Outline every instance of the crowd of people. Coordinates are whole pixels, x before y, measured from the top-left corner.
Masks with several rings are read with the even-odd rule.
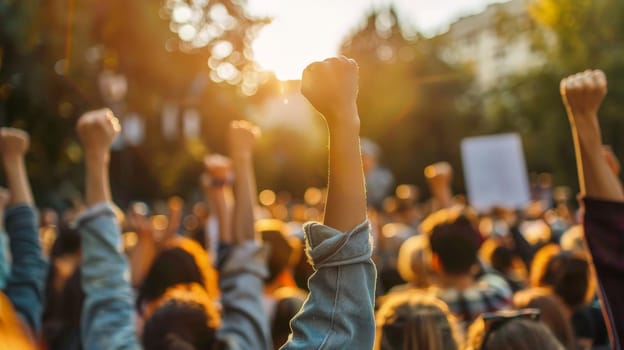
[[[83,148],[86,171],[84,202],[61,215],[35,206],[23,160],[30,143],[25,131],[4,127],[0,132],[0,153],[9,189],[0,191],[0,210],[3,214],[0,256],[0,349],[403,349],[408,350],[503,349],[620,349],[624,338],[623,260],[617,256],[624,244],[624,191],[618,178],[619,166],[613,153],[604,151],[597,114],[607,91],[606,76],[600,71],[585,71],[562,80],[561,93],[573,132],[581,192],[579,212],[565,196],[554,195],[550,186],[538,186],[533,203],[525,209],[497,207],[486,213],[472,210],[463,196],[454,196],[451,188],[452,168],[444,161],[425,168],[432,198],[422,203],[417,186],[401,184],[391,196],[385,193],[392,184],[392,176],[377,165],[379,150],[367,140],[360,145],[360,121],[357,108],[358,66],[352,59],[340,57],[310,64],[302,73],[302,93],[326,121],[329,138],[328,188],[307,193],[305,202],[280,193],[274,201],[259,203],[254,172],[253,149],[261,131],[247,121],[233,121],[228,129],[229,155],[206,155],[205,171],[200,180],[205,201],[189,205],[179,198],[171,198],[164,209],[136,201],[123,211],[114,205],[109,182],[110,147],[120,130],[119,122],[108,109],[90,111],[81,116],[75,127]]]

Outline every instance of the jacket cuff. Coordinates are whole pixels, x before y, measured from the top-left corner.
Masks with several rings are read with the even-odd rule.
[[[317,223],[309,223],[304,226],[305,237],[306,241],[306,253],[312,266],[316,269],[366,262],[371,259],[372,251],[372,239],[370,233],[370,223],[366,220],[351,230],[344,233],[328,226]]]
[[[87,223],[88,222],[101,216],[111,216],[115,217],[116,213],[114,207],[111,203],[105,202],[101,202],[96,204],[89,207],[77,216],[72,224],[72,228],[77,228]]]

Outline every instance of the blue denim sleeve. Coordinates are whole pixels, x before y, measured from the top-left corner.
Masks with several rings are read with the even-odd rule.
[[[266,249],[254,242],[250,241],[239,245],[229,247],[220,266],[220,274],[219,283],[222,295],[221,300],[223,308],[222,323],[218,336],[227,344],[227,348],[231,350],[266,350],[273,349],[267,318],[263,305],[264,278],[268,275],[266,265]]]
[[[9,276],[10,272],[10,267],[7,255],[6,253],[8,248],[7,246],[8,242],[4,230],[0,230],[0,289],[3,290],[6,286],[6,282]]]
[[[9,208],[6,213],[5,219],[7,232],[9,237],[9,244],[12,257],[11,272],[6,282],[5,293],[11,301],[18,312],[36,333],[40,331],[42,319],[43,307],[44,283],[47,272],[47,262],[43,259],[38,234],[38,224],[36,210],[31,206],[23,204]]]
[[[105,203],[91,207],[77,219],[77,224],[82,240],[82,262],[81,266],[82,286],[86,296],[82,311],[81,324],[81,332],[84,349],[97,350],[139,349],[140,346],[135,333],[134,320],[134,312],[127,262],[121,251],[121,233],[112,206]]]
[[[372,349],[375,335],[374,310],[373,312],[375,290],[376,270],[371,258],[372,248],[369,223],[364,222],[347,233],[343,233],[329,227],[314,223],[305,226],[306,242],[306,251],[315,271],[308,281],[310,293],[301,310],[291,321],[291,334],[289,340],[281,349]]]

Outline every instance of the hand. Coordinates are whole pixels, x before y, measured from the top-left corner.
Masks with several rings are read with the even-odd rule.
[[[335,126],[344,122],[355,123],[359,124],[356,102],[358,93],[358,64],[353,60],[343,56],[336,58],[330,58],[320,62],[315,62],[309,65],[304,71],[302,76],[301,89],[302,93],[308,100],[325,118],[330,128]]]
[[[231,156],[238,156],[243,155],[247,156],[251,155],[257,139],[260,135],[260,129],[248,121],[240,120],[231,122],[229,129],[229,143]]]
[[[431,186],[435,188],[441,186],[447,186],[451,182],[452,178],[452,169],[451,165],[447,162],[439,162],[434,164],[430,165],[425,168],[425,175]]]
[[[29,135],[25,131],[13,128],[0,128],[0,148],[2,155],[5,159],[8,157],[23,157],[27,151],[29,147]]]
[[[580,121],[588,121],[595,122],[597,119],[597,112],[607,92],[607,80],[605,74],[599,70],[586,70],[585,72],[572,75],[562,80],[560,84],[560,91],[571,122],[576,123]]]
[[[206,171],[212,181],[223,183],[229,181],[232,177],[232,165],[230,159],[224,156],[216,154],[212,154],[214,155],[209,155],[204,158],[204,163]]]
[[[79,120],[76,127],[79,138],[87,153],[94,152],[99,154],[108,153],[111,146],[115,138],[121,129],[118,119],[113,114],[108,108],[88,112],[82,115]]]

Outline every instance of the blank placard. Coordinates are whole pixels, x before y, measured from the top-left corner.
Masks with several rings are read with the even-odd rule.
[[[468,195],[469,202],[477,211],[484,212],[496,206],[519,209],[526,207],[530,200],[530,195],[525,160],[521,140],[518,134],[500,134],[497,135],[467,138],[462,141],[461,147],[464,173]]]

